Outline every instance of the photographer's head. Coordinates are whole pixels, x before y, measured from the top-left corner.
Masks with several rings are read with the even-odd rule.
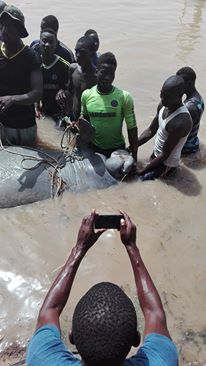
[[[70,341],[75,344],[85,364],[89,366],[118,366],[124,361],[132,346],[138,347],[140,340],[140,336],[137,330],[137,321],[135,309],[133,304],[126,294],[117,285],[107,282],[103,282],[94,286],[81,298],[76,307],[74,312],[72,324],[72,331],[70,335]]]

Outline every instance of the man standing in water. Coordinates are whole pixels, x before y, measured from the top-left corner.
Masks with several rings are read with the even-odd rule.
[[[126,358],[132,346],[138,347],[140,343],[140,334],[137,328],[137,319],[134,305],[122,289],[113,283],[103,282],[95,285],[80,299],[74,311],[72,322],[72,328],[69,334],[70,342],[75,344],[81,357],[81,361],[73,355],[64,344],[61,338],[60,316],[68,300],[77,270],[83,258],[105,230],[94,231],[94,225],[97,214],[94,210],[89,216],[84,218],[78,233],[77,242],[63,267],[50,288],[47,294],[39,313],[35,332],[28,346],[26,366],[79,366],[83,365],[88,366],[139,366],[178,366],[178,360],[177,350],[171,339],[167,326],[165,313],[159,294],[145,266],[136,243],[136,227],[126,213],[122,212],[123,217],[120,228],[120,237],[128,255],[133,270],[138,298],[145,320],[143,339],[143,344],[134,356],[127,359]]]
[[[69,69],[70,67],[68,62],[63,59],[59,56],[55,54],[55,50],[57,42],[57,37],[55,32],[51,29],[44,29],[40,35],[40,43],[42,62],[43,84],[43,92],[41,100],[41,105],[37,105],[37,115],[42,113],[51,117],[58,123],[63,116],[67,115],[68,111],[68,105],[66,96],[65,92],[67,88]]]
[[[189,154],[197,152],[199,149],[199,140],[198,135],[200,124],[201,117],[203,113],[204,109],[204,103],[203,99],[195,87],[196,75],[195,71],[189,67],[184,67],[180,69],[175,73],[183,78],[185,84],[185,88],[186,98],[184,102],[190,113],[192,119],[193,125],[190,133],[184,146],[182,150],[182,154]]]
[[[74,120],[77,120],[79,118],[81,109],[81,96],[83,91],[90,88],[96,84],[96,69],[92,62],[93,52],[94,54],[94,48],[93,39],[89,36],[83,36],[78,40],[75,48],[75,52],[77,63],[72,64],[70,70],[70,76],[68,86],[69,92],[73,98],[73,110]]]
[[[35,114],[34,103],[39,101],[42,91],[42,74],[40,68],[41,62],[36,53],[27,46],[24,45],[21,39],[27,37],[28,33],[24,24],[24,17],[21,11],[14,6],[8,4],[4,9],[0,16],[0,30],[1,34],[0,51],[0,107],[1,137],[3,143],[10,143],[18,145],[31,145],[35,144],[37,133]]]
[[[153,180],[162,176],[173,170],[179,165],[182,149],[192,128],[192,121],[189,113],[186,107],[182,102],[182,97],[184,93],[184,80],[179,76],[174,75],[168,78],[163,85],[160,95],[161,101],[160,105],[158,106],[157,113],[149,127],[139,136],[139,147],[149,141],[157,133],[153,154],[152,154],[150,163],[143,169],[137,172],[142,178],[142,180]]]
[[[134,104],[131,95],[126,91],[119,89],[113,85],[117,63],[115,56],[112,53],[108,52],[99,56],[97,63],[97,85],[89,90],[84,91],[81,98],[82,108],[82,113],[85,119],[89,120],[92,125],[95,129],[95,135],[93,141],[93,147],[94,151],[103,154],[108,158],[116,150],[125,148],[125,141],[122,133],[123,121],[125,119],[127,126],[128,136],[131,152],[136,164],[137,161],[137,153],[138,141],[136,120],[134,110]]]

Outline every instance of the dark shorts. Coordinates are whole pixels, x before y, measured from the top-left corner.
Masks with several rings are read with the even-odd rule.
[[[118,147],[114,149],[106,149],[108,150],[102,149],[93,144],[91,146],[94,151],[105,156],[107,157],[105,158],[109,158],[114,151],[121,149],[125,149],[125,145],[124,144],[119,147]]]
[[[141,181],[154,180],[164,176],[165,177],[170,174],[174,172],[176,169],[177,168],[172,168],[167,166],[163,163],[160,164],[160,165],[151,171],[147,173],[140,177]],[[155,157],[154,153],[153,153],[150,158],[150,160],[153,160]]]

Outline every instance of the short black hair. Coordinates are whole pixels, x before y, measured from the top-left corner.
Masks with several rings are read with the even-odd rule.
[[[57,36],[57,35],[54,29],[50,28],[43,28],[40,33],[40,37],[42,34],[43,33],[47,32],[53,34],[56,38]]]
[[[89,36],[82,36],[82,37],[78,39],[77,43],[82,43],[88,50],[93,52],[94,48],[94,44],[92,38]]]
[[[187,80],[191,80],[194,84],[196,79],[196,74],[194,70],[190,67],[186,66],[181,68],[176,72],[176,75],[183,76],[183,74],[186,79]]]
[[[99,69],[102,63],[103,64],[108,64],[114,66],[116,70],[117,65],[117,61],[113,53],[109,52],[107,52],[99,56],[99,57],[97,61],[97,68]]]
[[[133,303],[120,287],[112,283],[106,282],[102,282],[92,287],[80,300],[75,308],[72,322],[73,340],[84,362],[90,366],[115,366],[119,365],[124,361],[134,342],[137,331],[137,321],[136,312]]]
[[[95,34],[98,38],[98,36],[97,32],[93,29],[88,29],[84,34],[84,36],[88,36],[92,34]]]
[[[165,81],[163,85],[162,90],[168,89],[170,90],[174,90],[176,92],[180,92],[180,94],[183,94],[184,92],[184,85],[185,87],[184,81],[182,77],[178,75],[172,75]]]
[[[59,23],[57,18],[53,15],[47,15],[49,16],[45,16],[42,20],[44,23],[42,30],[45,28],[49,28],[53,29],[57,34],[59,27]]]

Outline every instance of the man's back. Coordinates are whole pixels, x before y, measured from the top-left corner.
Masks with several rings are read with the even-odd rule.
[[[193,125],[183,149],[183,153],[189,153],[196,152],[199,148],[199,142],[198,133],[199,131],[201,118],[204,111],[204,101],[200,94],[196,91],[195,92],[192,96],[187,97],[184,103],[188,109],[190,113],[192,119]]]

